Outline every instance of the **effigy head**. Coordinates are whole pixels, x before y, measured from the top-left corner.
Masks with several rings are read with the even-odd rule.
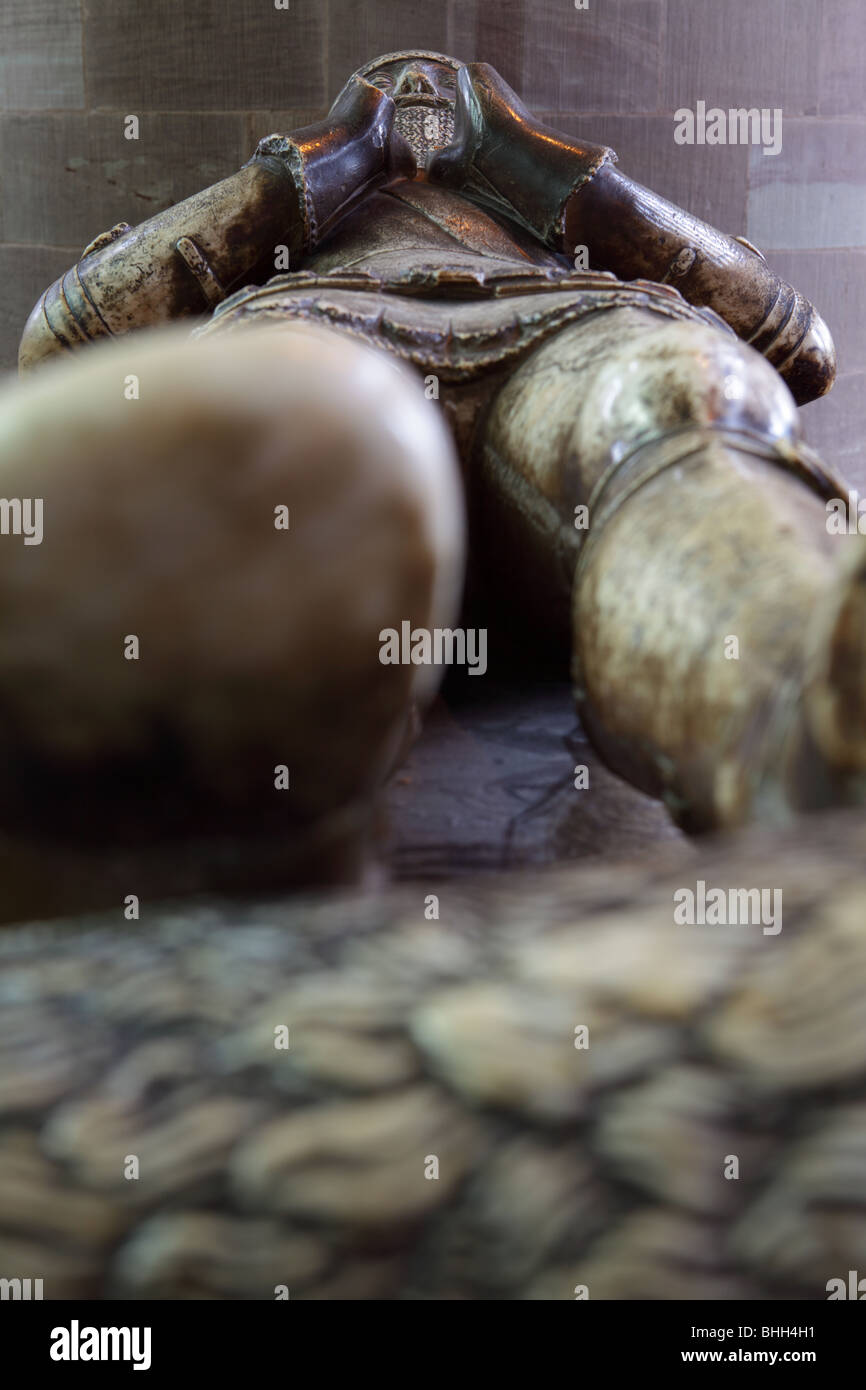
[[[361,68],[357,74],[387,93],[394,100],[396,108],[395,127],[412,148],[419,170],[425,169],[433,155],[449,145],[453,139],[457,88],[457,75],[463,63],[446,55],[429,51],[403,51],[380,56]]]

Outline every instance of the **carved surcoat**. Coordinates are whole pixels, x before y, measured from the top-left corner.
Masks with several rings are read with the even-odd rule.
[[[275,276],[262,286],[248,286],[222,302],[197,335],[226,331],[246,323],[303,319],[323,323],[391,352],[447,384],[469,383],[487,375],[497,375],[545,338],[586,315],[624,305],[639,306],[670,318],[706,321],[727,334],[732,330],[711,310],[691,307],[672,286],[641,280],[623,283],[610,273],[575,270],[565,257],[552,252],[511,222],[502,221],[451,191],[416,182],[405,182],[374,195],[341,222],[329,238],[297,270]]]

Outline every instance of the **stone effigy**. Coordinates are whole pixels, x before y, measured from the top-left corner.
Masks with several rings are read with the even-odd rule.
[[[664,799],[679,822],[691,830],[724,826],[854,796],[866,758],[860,723],[850,724],[851,670],[859,650],[850,622],[859,576],[840,572],[837,549],[824,524],[825,502],[845,489],[802,440],[795,406],[830,389],[835,369],[832,339],[819,315],[749,244],[718,232],[620,174],[613,150],[564,137],[537,123],[492,68],[429,53],[384,55],[352,76],[324,121],[291,134],[267,136],[240,172],[133,229],[122,224],[88,246],[81,261],[43,295],[25,329],[19,357],[22,373],[81,344],[178,319],[201,320],[190,353],[227,336],[241,359],[247,326],[321,325],[420,369],[452,429],[470,502],[472,561],[500,581],[509,603],[572,650],[576,694],[584,725],[610,765],[638,787]],[[371,405],[365,426],[388,430]]]
[[[352,78],[323,125],[266,139],[241,173],[135,229],[115,228],[39,301],[21,342],[22,383],[0,397],[6,491],[21,493],[22,544],[1,547],[0,822],[106,849],[118,862],[101,893],[115,910],[0,934],[0,1273],[38,1275],[44,1297],[822,1299],[861,1264],[865,1117],[862,820],[830,817],[681,860],[454,885],[442,922],[428,919],[416,887],[375,895],[191,905],[119,912],[168,858],[176,891],[202,885],[192,844],[207,838],[260,888],[294,873],[330,876],[361,835],[374,788],[398,760],[431,673],[377,658],[377,632],[438,631],[454,621],[462,561],[462,501],[449,433],[406,367],[437,388],[470,501],[474,560],[554,642],[572,642],[579,709],[610,764],[699,829],[855,796],[864,756],[861,559],[839,562],[823,499],[846,491],[802,442],[795,407],[832,384],[833,348],[820,318],[751,248],[715,232],[621,176],[610,152],[541,129],[491,69],[429,54],[386,55]],[[262,797],[280,749],[292,777],[290,802]],[[39,545],[25,500],[44,491]],[[143,661],[125,666],[121,651],[136,634]],[[148,850],[133,873],[117,846]],[[94,338],[118,339],[45,368]]]

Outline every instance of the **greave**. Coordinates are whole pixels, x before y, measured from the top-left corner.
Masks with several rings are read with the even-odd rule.
[[[698,425],[670,431],[635,448],[600,481],[591,505],[592,523],[578,560],[572,599],[574,644],[572,670],[578,707],[586,729],[610,766],[647,793],[664,799],[675,819],[689,831],[727,829],[753,818],[781,820],[805,803],[797,772],[804,753],[805,695],[810,664],[806,636],[833,589],[837,569],[835,545],[823,526],[825,501],[839,484],[802,442],[719,426]]]

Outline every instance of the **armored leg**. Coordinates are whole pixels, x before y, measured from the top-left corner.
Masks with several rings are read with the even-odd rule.
[[[149,897],[197,888],[329,878],[353,869],[370,828],[377,789],[401,756],[415,723],[413,705],[431,698],[439,672],[436,667],[382,664],[380,632],[386,628],[451,626],[461,581],[462,502],[450,439],[418,385],[391,360],[324,328],[290,325],[190,343],[183,328],[152,330],[120,344],[106,343],[0,393],[4,489],[9,498],[38,498],[45,543],[7,535],[0,551],[0,585],[6,598],[0,621],[0,823],[8,840],[0,916],[68,910],[73,901],[118,900],[130,882]],[[121,389],[125,379],[141,393],[128,400]]]
[[[609,764],[641,789],[664,798],[678,820],[691,829],[708,829],[842,795],[840,762],[850,771],[862,756],[862,742],[839,758],[815,713],[833,703],[830,652],[852,625],[844,617],[846,582],[838,579],[838,541],[827,533],[824,500],[839,487],[801,441],[795,403],[779,377],[753,349],[700,323],[667,321],[637,307],[586,318],[536,351],[499,395],[489,418],[478,464],[486,550],[506,555],[509,572],[532,578],[528,601],[560,638],[571,622],[576,696],[585,725]]]

